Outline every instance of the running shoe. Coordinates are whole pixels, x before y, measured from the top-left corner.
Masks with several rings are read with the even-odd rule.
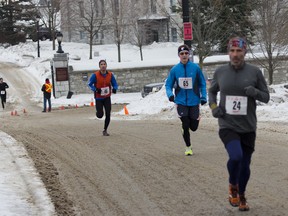
[[[245,195],[239,195],[240,202],[239,205],[239,210],[242,211],[249,211],[250,208],[249,207],[247,201],[245,197]]]
[[[238,185],[235,185],[229,184],[229,203],[234,207],[240,206],[239,205],[239,198],[238,189]]]
[[[108,130],[104,130],[103,132],[103,136],[110,136],[110,134],[106,131]]]
[[[191,147],[187,147],[185,151],[185,155],[188,156],[194,155],[193,154],[192,147],[190,146]]]

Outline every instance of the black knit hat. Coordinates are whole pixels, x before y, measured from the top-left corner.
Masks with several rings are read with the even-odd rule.
[[[178,54],[183,51],[188,51],[189,53],[190,50],[188,46],[184,44],[178,47]]]

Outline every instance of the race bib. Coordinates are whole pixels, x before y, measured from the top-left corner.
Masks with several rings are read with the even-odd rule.
[[[248,100],[246,96],[226,96],[226,103],[225,105],[226,113],[232,115],[247,115],[247,102]]]
[[[5,95],[5,91],[1,91],[1,95]]]
[[[109,87],[104,87],[102,88],[101,89],[101,96],[105,96],[109,95],[110,91]]]
[[[178,83],[180,87],[180,88],[185,89],[192,89],[193,87],[192,78],[190,77],[183,77],[185,78],[180,78],[178,79]]]

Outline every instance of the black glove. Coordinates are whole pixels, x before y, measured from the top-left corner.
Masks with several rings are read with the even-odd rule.
[[[174,102],[174,95],[173,95],[169,97],[169,101],[172,102]]]
[[[201,105],[203,105],[207,103],[207,100],[203,97],[201,97],[200,100]]]
[[[101,94],[101,89],[100,88],[96,88],[96,92],[99,94]]]
[[[218,106],[217,105],[216,103],[213,103],[209,104],[209,105],[212,111],[212,115],[216,118],[220,118],[224,116],[225,114],[222,109]]]
[[[257,89],[256,88],[252,86],[247,86],[249,87],[245,87],[244,90],[246,95],[252,97],[256,97],[257,95]]]
[[[213,117],[218,118],[220,118],[224,116],[224,112],[222,110],[218,105],[216,108],[212,109],[212,113]]]
[[[116,89],[112,89],[112,91],[115,95],[117,91]]]

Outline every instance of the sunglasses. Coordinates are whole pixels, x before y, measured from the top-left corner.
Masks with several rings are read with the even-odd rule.
[[[189,55],[189,52],[180,52],[180,55]]]

